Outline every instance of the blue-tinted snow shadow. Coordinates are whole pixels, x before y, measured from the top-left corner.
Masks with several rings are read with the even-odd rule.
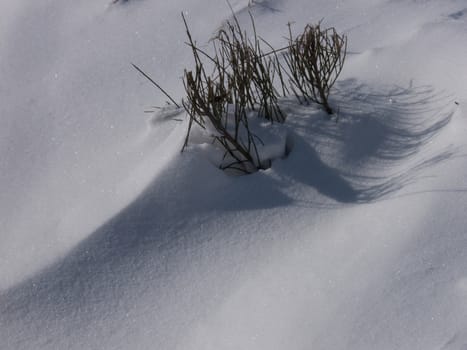
[[[129,205],[90,235],[65,256],[33,277],[0,294],[0,325],[7,319],[28,320],[35,333],[52,332],[65,319],[68,327],[94,328],[93,333],[101,327],[95,315],[102,313],[109,317],[121,318],[133,308],[132,300],[124,297],[125,290],[132,286],[142,295],[148,293],[166,295],[168,286],[174,284],[170,291],[183,305],[183,300],[191,298],[191,294],[177,287],[174,279],[178,274],[180,254],[185,248],[191,250],[223,233],[224,230],[203,230],[204,223],[212,221],[220,213],[280,206],[290,203],[290,199],[277,189],[275,182],[263,173],[254,174],[252,178],[228,176],[199,155],[188,152],[178,156],[171,165],[150,184],[144,192]],[[219,287],[219,295],[223,295],[235,278],[226,274],[227,281]],[[149,308],[164,308],[164,298],[153,300]],[[234,239],[245,232],[237,232],[233,226],[229,235]],[[233,264],[241,266],[243,259],[239,257]],[[158,332],[157,320],[154,320],[154,332]],[[152,290],[146,290],[149,284]]]
[[[297,182],[306,186],[314,189],[323,195],[341,203],[355,203],[358,199],[358,191],[352,187],[351,183],[343,177],[341,172],[337,169],[325,163],[321,158],[318,152],[306,142],[304,138],[295,133],[290,133],[288,143],[292,150],[289,158],[282,162],[280,166],[273,167],[280,175],[280,186],[285,189],[290,185]],[[293,202],[297,201],[294,198]]]
[[[466,16],[467,18],[467,8],[465,8],[463,9],[458,11],[450,14],[447,16],[451,19],[456,20],[460,20],[465,18]]]
[[[426,86],[404,88],[396,86],[381,88],[377,90],[355,80],[351,79],[339,83],[333,98],[333,104],[339,112],[331,120],[322,113],[317,113],[314,107],[291,107],[289,113],[294,116],[288,120],[292,132],[290,136],[293,148],[289,159],[274,166],[281,177],[282,187],[298,182],[314,188],[324,195],[340,203],[367,203],[384,198],[416,180],[421,170],[451,158],[455,153],[454,147],[428,152],[421,157],[420,152],[450,121],[456,107],[451,98]],[[316,115],[310,118],[310,114]]]

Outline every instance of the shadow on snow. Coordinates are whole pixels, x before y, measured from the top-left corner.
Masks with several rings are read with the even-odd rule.
[[[348,80],[339,84],[333,103],[340,106],[338,123],[328,120],[315,108],[287,103],[290,153],[288,158],[273,163],[272,169],[244,177],[229,177],[195,154],[185,153],[176,157],[167,169],[135,201],[83,241],[62,259],[35,276],[0,294],[0,324],[6,319],[29,320],[31,327],[52,329],[51,321],[59,325],[62,319],[76,319],[79,325],[87,324],[81,320],[89,318],[89,327],[96,327],[92,322],[97,310],[112,314],[123,315],[132,308],[132,298],[122,298],[126,288],[142,288],[139,293],[145,295],[148,283],[152,286],[151,294],[166,293],[179,269],[178,260],[184,247],[192,248],[212,239],[216,230],[203,228],[214,221],[221,225],[223,217],[238,214],[239,221],[247,211],[252,216],[256,209],[278,208],[289,205],[306,206],[321,205],[338,209],[340,203],[365,203],[381,199],[413,181],[421,170],[445,160],[453,154],[453,149],[423,155],[424,147],[448,123],[452,116],[449,97],[443,97],[428,87],[393,88],[376,91],[354,80]],[[291,194],[290,187],[299,184],[318,192],[332,201],[322,204],[314,203],[304,195]],[[190,302],[190,293],[174,286],[171,290],[177,300]],[[238,233],[235,225],[227,228],[233,240],[237,242],[256,231]],[[154,301],[153,308],[164,307],[162,298]],[[221,297],[230,284],[225,282],[218,292]],[[241,257],[232,257],[232,263],[241,266]],[[235,278],[227,273],[222,278],[231,281]],[[121,281],[126,281],[123,289]]]
[[[281,176],[282,186],[296,182],[311,186],[325,196],[342,203],[367,203],[381,199],[415,181],[421,170],[446,160],[455,154],[454,148],[438,149],[428,151],[424,148],[451,119],[455,109],[453,101],[447,96],[442,96],[427,86],[403,88],[395,86],[376,91],[352,79],[339,83],[333,98],[333,105],[338,106],[337,120],[331,121],[318,112],[316,118],[309,118],[310,107],[290,108],[293,116],[287,121],[291,126],[291,137],[294,149],[287,160],[276,167]]]

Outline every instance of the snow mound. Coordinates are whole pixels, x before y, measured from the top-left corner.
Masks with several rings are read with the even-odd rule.
[[[231,176],[219,170],[203,135],[194,138],[192,146],[180,153],[188,123],[181,109],[166,107],[145,119],[143,110],[164,104],[164,99],[129,64],[135,61],[177,99],[183,95],[179,76],[191,63],[179,12],[187,14],[194,37],[205,43],[232,13],[223,2],[175,0],[167,3],[134,0],[112,5],[107,1],[49,0],[43,3],[23,1],[0,3],[0,233],[0,349],[8,349],[325,349],[460,349],[467,345],[466,219],[467,204],[466,153],[467,114],[466,55],[467,25],[464,0],[411,1],[407,0],[297,0],[231,1],[241,24],[249,24],[248,9],[255,15],[258,32],[274,46],[281,47],[286,22],[295,21],[297,27],[323,19],[323,26],[334,26],[349,37],[349,57],[331,99],[338,116],[330,122],[316,106],[301,106],[290,100],[283,101],[288,121],[283,125],[258,124],[265,141],[263,156],[274,160],[270,167],[248,176]]]

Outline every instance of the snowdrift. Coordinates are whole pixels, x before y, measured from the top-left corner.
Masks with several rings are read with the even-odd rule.
[[[349,57],[331,100],[338,110],[338,122],[329,121],[316,106],[300,106],[292,99],[283,101],[288,120],[281,129],[291,151],[286,158],[274,160],[271,168],[248,176],[232,177],[213,166],[203,147],[192,147],[180,154],[186,127],[186,121],[143,115],[144,108],[164,104],[164,98],[131,68],[131,61],[143,67],[177,98],[182,96],[180,74],[191,63],[179,14],[183,10],[198,41],[206,42],[231,14],[225,3],[211,0],[194,3],[182,0],[162,4],[145,0],[131,0],[125,2],[50,0],[40,4],[23,1],[0,3],[0,191],[0,349],[459,349],[467,346],[466,220],[467,202],[466,158],[467,50],[467,12],[464,1],[354,0],[350,1],[298,0],[231,1],[241,23],[249,23],[248,10],[255,16],[259,33],[279,47],[289,20],[298,26],[323,19],[323,24],[335,26],[349,37]]]

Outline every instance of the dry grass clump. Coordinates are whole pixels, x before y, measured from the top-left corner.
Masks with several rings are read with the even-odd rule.
[[[253,110],[258,109],[259,115],[271,121],[275,121],[284,122],[284,116],[279,106],[278,101],[279,94],[274,85],[274,79],[277,72],[280,72],[280,67],[276,56],[268,55],[264,54],[260,44],[260,40],[257,35],[254,21],[252,16],[251,19],[253,34],[252,39],[247,39],[247,33],[243,32],[236,17],[234,15],[234,23],[226,22],[226,29],[221,29],[213,40],[214,45],[216,48],[215,56],[227,62],[225,69],[231,83],[231,88],[239,92],[241,97],[245,97],[248,107]]]
[[[346,56],[347,42],[347,38],[338,34],[334,28],[322,29],[320,25],[307,25],[301,35],[293,39],[290,23],[289,26],[289,45],[285,57],[292,90],[300,102],[309,102],[311,101],[323,106],[328,114],[333,114],[333,111],[329,104],[328,100],[331,89],[336,81],[342,70]]]
[[[265,55],[262,51],[252,18],[252,23],[254,34],[252,40],[248,39],[246,34],[241,28],[238,21],[234,16],[234,23],[227,22],[225,28],[221,29],[212,40],[213,54],[209,54],[197,47],[192,37],[186,21],[182,14],[188,37],[188,44],[192,50],[195,66],[193,70],[185,71],[183,80],[186,94],[183,104],[190,118],[185,144],[187,146],[192,126],[196,124],[202,128],[209,131],[215,142],[219,143],[225,151],[224,161],[220,166],[224,169],[233,169],[249,173],[263,167],[258,153],[257,142],[262,142],[250,129],[248,120],[250,115],[254,113],[271,121],[283,122],[285,119],[278,102],[279,94],[273,81],[279,68],[277,56]]]
[[[188,145],[193,126],[196,125],[205,130],[215,143],[221,146],[224,152],[221,168],[250,173],[262,168],[269,161],[260,159],[258,147],[262,142],[250,128],[249,120],[253,114],[273,122],[285,122],[285,115],[280,107],[279,99],[288,94],[289,88],[293,91],[299,102],[313,102],[321,105],[328,114],[334,113],[328,101],[330,91],[342,70],[346,55],[347,38],[338,34],[334,28],[322,29],[319,24],[315,26],[307,25],[302,33],[294,38],[289,24],[289,41],[286,47],[276,50],[257,35],[254,19],[250,13],[252,32],[250,37],[241,27],[235,15],[232,22],[227,22],[218,32],[211,41],[212,46],[210,51],[204,50],[197,46],[191,35],[186,19],[182,13],[188,39],[187,44],[191,49],[194,60],[194,69],[184,71],[183,82],[186,94],[182,104],[189,117],[189,124],[183,149]],[[178,107],[172,97],[138,67],[133,66],[148,79]],[[266,54],[261,47],[265,45],[269,49]]]

